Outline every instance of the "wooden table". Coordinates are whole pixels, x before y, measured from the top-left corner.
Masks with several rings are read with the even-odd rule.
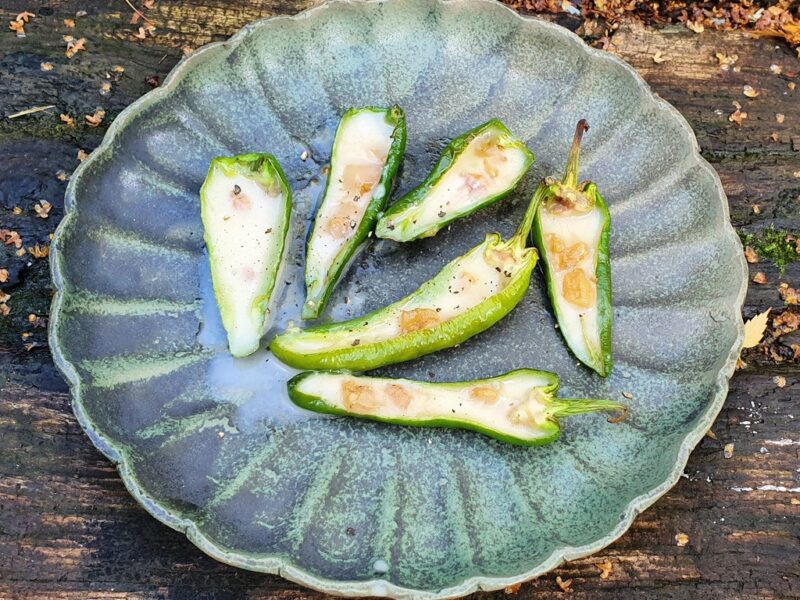
[[[15,255],[14,245],[0,246],[0,266],[10,272],[0,288],[11,295],[9,316],[0,316],[0,598],[122,598],[219,599],[317,596],[277,577],[236,570],[207,558],[181,535],[150,518],[127,494],[113,466],[91,446],[71,414],[68,390],[51,362],[44,329],[30,313],[47,318],[51,293],[47,259]],[[520,588],[518,598],[566,597],[554,579],[572,580],[570,598],[800,598],[800,368],[797,361],[776,362],[755,350],[744,356],[749,365],[732,379],[730,395],[713,429],[717,439],[707,438],[696,449],[679,484],[639,518],[621,539],[593,557],[576,561]],[[132,9],[122,0],[106,3],[99,0],[3,0],[0,15],[0,115],[0,227],[18,232],[26,247],[45,245],[63,213],[64,182],[57,175],[75,170],[79,149],[92,150],[118,112],[161,80],[182,55],[182,49],[226,38],[248,21],[280,12],[297,12],[314,0],[161,0],[146,13],[159,29],[142,41],[132,36],[143,22],[131,26]],[[676,106],[694,127],[703,153],[719,172],[730,200],[732,222],[742,231],[759,231],[771,225],[797,232],[800,227],[800,180],[791,174],[800,169],[800,91],[786,88],[800,65],[788,46],[735,31],[696,34],[677,26],[657,31],[629,22],[614,33],[612,50],[636,67],[658,93]],[[800,263],[791,264],[782,279],[774,266],[763,261],[750,269],[765,272],[769,284],[751,286],[744,311],[747,318],[768,308],[784,309],[776,284],[780,279],[800,288]],[[5,23],[26,9],[37,13],[18,39]],[[86,48],[68,61],[62,36],[86,37]],[[5,116],[30,107],[53,104],[53,110],[9,120]],[[99,107],[107,111],[101,126],[92,129],[82,122]],[[737,69],[721,70],[716,54],[738,55]],[[740,127],[728,120],[737,100],[748,114]],[[44,220],[32,208],[41,199],[53,204]],[[614,572],[604,580],[595,564],[609,559]],[[751,100],[741,93],[747,83],[761,93]],[[59,121],[59,112],[75,117],[76,128]],[[659,50],[670,60],[657,64],[652,57]],[[729,459],[722,450],[727,443],[735,446]],[[783,76],[770,71],[772,63],[783,67]],[[684,546],[675,542],[678,533],[689,537]],[[63,24],[65,17],[76,20],[74,29]],[[786,378],[784,388],[775,383],[776,375]],[[783,125],[776,122],[776,112],[786,115]]]

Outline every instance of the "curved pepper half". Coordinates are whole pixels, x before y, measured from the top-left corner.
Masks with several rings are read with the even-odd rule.
[[[395,176],[403,157],[406,139],[405,115],[399,105],[388,109],[368,107],[348,110],[340,121],[333,144],[330,169],[322,202],[318,209],[308,242],[305,271],[306,299],[302,312],[302,319],[317,318],[348,263],[366,239],[392,190]]]
[[[380,219],[376,227],[376,236],[402,242],[433,236],[442,228],[454,220],[467,215],[498,200],[511,192],[533,163],[535,158],[522,141],[515,138],[500,120],[492,120],[452,140],[424,182],[392,205]]]
[[[562,334],[575,356],[602,376],[608,376],[612,367],[611,332],[613,315],[609,250],[610,215],[607,207],[595,184],[587,181],[578,185],[578,166],[581,137],[589,127],[584,119],[578,123],[564,178],[560,182],[551,178],[545,179],[539,186],[544,191],[533,230],[533,238],[542,255],[550,299]]]
[[[400,425],[456,428],[476,431],[508,443],[530,446],[547,444],[556,440],[560,433],[558,418],[590,412],[605,411],[625,412],[624,406],[613,401],[591,399],[571,400],[555,398],[560,379],[554,373],[529,369],[520,369],[495,377],[471,381],[436,383],[399,379],[361,377],[345,372],[306,372],[293,377],[287,384],[290,399],[300,407],[320,413],[349,416]]]
[[[247,154],[231,157],[220,157],[212,160],[208,174],[200,190],[201,214],[209,259],[214,292],[227,335],[231,354],[238,357],[245,356],[257,350],[260,339],[268,326],[270,311],[269,305],[283,255],[285,240],[288,231],[292,199],[291,190],[277,160],[270,154]]]
[[[448,264],[435,276],[406,297],[364,316],[342,322],[322,325],[302,330],[295,327],[274,338],[269,348],[279,359],[291,366],[304,369],[344,369],[363,371],[411,359],[458,344],[490,327],[510,312],[522,298],[529,285],[531,274],[538,257],[536,250],[525,245],[541,193],[536,193],[514,237],[504,242],[498,233],[488,234],[483,242]]]

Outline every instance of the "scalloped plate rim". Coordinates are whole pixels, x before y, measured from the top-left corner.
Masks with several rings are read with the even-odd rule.
[[[91,163],[107,151],[118,132],[126,127],[128,121],[146,107],[167,96],[188,70],[220,50],[239,43],[242,38],[273,20],[302,20],[341,4],[381,4],[391,0],[326,0],[321,4],[294,15],[277,15],[248,23],[226,41],[210,43],[182,58],[170,72],[160,87],[142,96],[123,110],[109,127],[100,145],[77,168],[70,179],[65,196],[65,215],[56,230],[51,246],[50,263],[55,292],[52,302],[48,338],[55,365],[66,379],[72,396],[72,408],[80,425],[97,449],[116,465],[127,490],[152,516],[168,526],[181,532],[203,552],[221,562],[244,569],[273,574],[322,592],[350,596],[378,595],[399,598],[454,598],[478,591],[496,590],[540,576],[566,562],[594,554],[612,543],[625,533],[637,515],[650,506],[676,484],[685,468],[690,454],[717,417],[727,396],[729,383],[742,348],[744,328],[741,312],[747,289],[747,265],[741,252],[739,262],[742,283],[735,302],[738,309],[735,319],[737,337],[716,379],[715,394],[695,427],[688,432],[681,443],[674,467],[662,484],[630,501],[621,520],[612,531],[592,543],[577,547],[565,546],[553,551],[549,557],[528,571],[512,577],[473,576],[454,586],[435,591],[423,591],[396,585],[379,578],[364,581],[338,580],[319,577],[279,556],[249,559],[242,553],[228,551],[201,533],[194,522],[177,516],[146,493],[130,469],[127,452],[97,430],[82,406],[79,377],[63,353],[57,334],[65,291],[60,261],[59,242],[74,215],[75,189],[78,181]],[[431,0],[445,4],[459,3],[490,4],[501,6],[528,27],[541,27],[549,29],[578,44],[590,59],[610,60],[623,68],[660,109],[667,110],[681,128],[681,132],[692,148],[691,160],[711,175],[723,210],[723,231],[740,248],[741,243],[730,221],[728,201],[718,174],[702,156],[693,130],[679,111],[654,93],[644,79],[626,62],[614,55],[589,46],[574,33],[553,23],[521,14],[495,0]]]

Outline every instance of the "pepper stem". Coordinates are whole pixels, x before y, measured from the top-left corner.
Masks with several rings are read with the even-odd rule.
[[[616,417],[609,419],[610,422],[620,422],[627,416],[628,410],[626,406],[617,402],[601,399],[552,399],[547,404],[547,412],[550,417],[555,418],[559,418],[593,412],[614,412],[621,413]]]
[[[531,229],[538,207],[542,200],[545,196],[549,186],[545,182],[541,182],[538,186],[531,200],[524,216],[514,235],[509,242],[516,241],[524,246]]]
[[[562,181],[562,185],[577,189],[578,183],[578,179],[580,148],[581,142],[583,135],[589,128],[588,122],[584,119],[580,119],[577,123],[571,149],[569,154],[564,176]]]

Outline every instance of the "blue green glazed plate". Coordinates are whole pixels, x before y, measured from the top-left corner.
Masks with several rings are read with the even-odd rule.
[[[72,388],[74,412],[95,445],[116,464],[130,492],[153,516],[181,532],[206,553],[233,566],[272,573],[332,594],[445,597],[503,587],[544,573],[565,561],[593,553],[621,536],[635,516],[675,484],[691,451],[719,412],[743,337],[740,311],[746,286],[745,265],[718,176],[700,156],[692,131],[677,111],[655,96],[632,68],[555,25],[523,17],[493,1],[394,0],[362,2],[336,0],[299,15],[254,22],[226,42],[208,45],[180,63],[163,84],[119,114],[101,145],[75,172],[66,195],[67,213],[52,244],[52,269],[56,290],[49,336],[54,358]],[[560,373],[563,396],[623,399],[632,409],[626,423],[611,424],[597,414],[565,419],[562,439],[548,447],[520,448],[465,431],[411,429],[310,414],[289,403],[284,383],[294,373],[263,350],[243,360],[230,357],[211,289],[197,195],[212,156],[267,151],[278,157],[293,187],[295,208],[276,321],[266,340],[298,317],[302,303],[302,247],[314,205],[320,198],[333,135],[340,115],[351,106],[401,104],[408,116],[408,148],[397,195],[408,191],[424,177],[449,139],[491,118],[499,118],[537,154],[536,166],[512,196],[428,239],[405,245],[373,240],[338,287],[324,318],[336,320],[370,311],[409,292],[494,229],[508,236],[520,218],[538,178],[561,171],[576,120],[588,118],[582,175],[597,182],[611,208],[615,368],[606,380],[577,364],[558,335],[539,272],[522,303],[499,324],[459,346],[382,372],[434,380],[484,377],[524,366]]]

